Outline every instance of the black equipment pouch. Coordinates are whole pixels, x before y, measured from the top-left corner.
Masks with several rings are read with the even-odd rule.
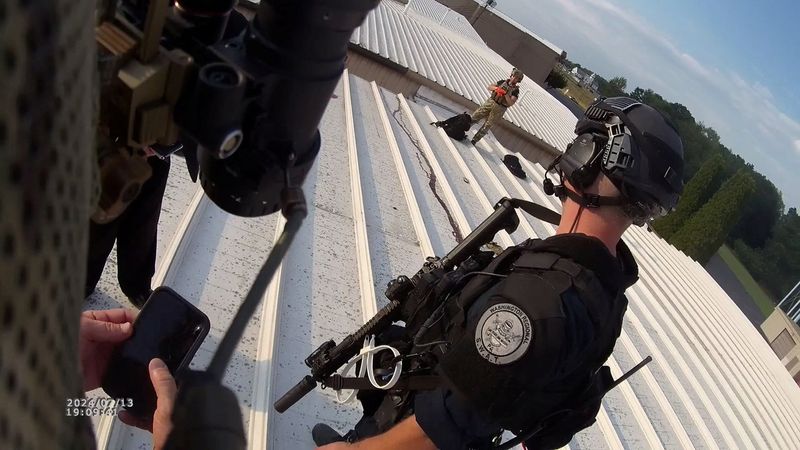
[[[446,134],[451,138],[457,140],[462,140],[466,139],[466,133],[470,128],[472,124],[472,119],[469,113],[462,113],[444,120],[431,123],[433,125],[443,129]]]

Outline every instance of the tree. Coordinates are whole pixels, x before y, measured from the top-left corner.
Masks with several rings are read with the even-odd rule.
[[[615,77],[610,80],[606,80],[598,75],[595,78],[598,84],[598,90],[602,96],[608,97],[625,96],[625,89],[627,85],[627,80],[623,77]]]
[[[653,226],[660,236],[665,239],[672,237],[684,224],[688,219],[704,205],[717,189],[719,185],[725,162],[719,154],[715,154],[708,159],[685,187],[683,194],[677,205],[676,210],[664,217],[654,221]]]
[[[658,95],[654,93],[653,89],[643,89],[637,86],[634,90],[629,93],[629,96],[641,102],[649,105],[659,110],[655,105],[651,104],[653,98]],[[662,115],[665,112],[661,111]]]
[[[742,217],[731,232],[728,242],[740,239],[749,246],[753,248],[760,248],[764,246],[769,238],[773,234],[773,230],[782,215],[785,207],[780,192],[772,182],[750,166],[746,169],[755,182],[755,193],[746,204],[742,205]]]
[[[762,249],[753,249],[741,240],[736,240],[732,246],[737,256],[760,285],[775,298],[782,298],[797,282],[800,277],[800,240],[796,238],[800,235],[800,217],[798,217],[796,208],[790,208],[788,212],[782,215],[775,226],[772,234]]]
[[[567,86],[567,81],[563,74],[559,70],[553,69],[548,76],[545,81],[548,85],[554,88],[561,89]]]
[[[619,76],[611,79],[609,82],[610,87],[619,91],[623,93],[625,92],[627,85],[627,80],[623,77],[619,77]]]
[[[745,169],[741,169],[727,181],[708,202],[673,235],[670,241],[674,246],[704,265],[724,242],[730,231],[739,219],[741,212],[741,205],[745,203],[752,194],[755,188],[753,180]]]

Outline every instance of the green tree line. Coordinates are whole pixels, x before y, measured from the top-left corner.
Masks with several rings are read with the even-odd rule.
[[[684,179],[686,186],[680,202],[672,213],[656,221],[653,226],[660,235],[704,265],[723,243],[727,243],[762,287],[776,299],[781,298],[798,280],[800,272],[800,224],[795,207],[786,212],[781,193],[772,182],[742,158],[720,142],[717,132],[694,118],[688,108],[679,103],[668,101],[652,90],[638,87],[625,93],[627,82],[623,77],[615,77],[609,80],[597,76],[600,94],[606,96],[628,95],[659,110],[674,124],[684,141],[685,161]]]

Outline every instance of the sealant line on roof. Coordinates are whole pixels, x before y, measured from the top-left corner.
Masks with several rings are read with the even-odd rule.
[[[453,144],[450,138],[445,134],[443,129],[437,127],[436,131],[445,146],[450,152],[460,170],[470,183],[468,183],[477,197],[487,217],[493,212],[493,204],[484,193],[477,180],[468,167],[458,151]],[[505,231],[501,231],[498,235],[502,245],[505,247],[513,246],[514,244],[509,234]],[[426,104],[423,108],[429,119],[432,123],[438,120]]]
[[[376,103],[378,112],[388,144],[395,166],[411,218],[413,227],[418,238],[423,258],[429,256],[434,256],[435,254],[431,241],[425,227],[425,224],[405,166],[393,131],[386,112],[386,108],[377,85],[373,80],[370,84],[374,99]]]
[[[486,176],[500,195],[507,197],[512,197],[505,188],[489,166],[486,161],[475,146],[470,144],[466,146],[474,159],[480,166]],[[460,167],[469,173],[468,178],[471,184],[474,179],[477,186],[477,178],[473,176],[469,168],[464,162],[455,146],[448,136],[440,128],[439,136],[443,139],[455,158],[461,159]],[[475,189],[484,206],[484,211],[490,214],[494,209],[493,205],[499,198],[492,202],[478,185]],[[538,236],[528,222],[528,218],[524,216],[520,218],[520,225],[525,233],[531,238]],[[425,110],[431,120],[436,120],[436,118],[431,110],[426,105]]]
[[[460,243],[463,239],[463,234],[455,218],[451,213],[447,204],[437,190],[437,176],[430,161],[428,159],[426,154],[422,149],[420,142],[408,128],[402,119],[401,106],[398,99],[398,107],[392,112],[392,116],[407,136],[417,151],[415,155],[421,170],[428,179],[428,186],[436,200],[442,208],[446,216],[451,227],[451,233],[456,241]]]
[[[418,154],[429,168],[429,186],[433,194],[444,210],[453,229],[453,234],[459,244],[463,239],[472,229],[457,202],[456,197],[445,176],[443,171],[412,112],[410,107],[404,97],[398,94],[399,106],[410,122],[410,126],[416,136],[415,142],[419,144],[417,148],[421,150]],[[443,200],[437,192],[437,186],[441,187],[444,196]],[[406,132],[413,141],[412,133]],[[399,124],[398,115],[393,113]]]

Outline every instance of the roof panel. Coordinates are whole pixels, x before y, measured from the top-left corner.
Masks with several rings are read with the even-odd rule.
[[[358,406],[337,404],[330,390],[317,389],[284,414],[275,413],[270,404],[308,371],[301,359],[327,338],[339,340],[364,322],[364,306],[382,299],[383,284],[393,276],[412,273],[422,262],[422,240],[440,256],[486,216],[486,204],[507,193],[559,210],[560,202],[542,193],[543,168],[522,159],[527,179],[512,178],[500,160],[507,152],[490,133],[475,149],[451,141],[431,126],[427,108],[412,103],[407,110],[399,97],[351,76],[349,95],[339,85],[321,123],[323,147],[304,185],[310,212],[258,316],[252,319],[225,379],[237,394],[253,444],[261,436],[269,449],[312,448],[309,429],[317,422],[325,422],[344,432],[358,420]],[[640,280],[628,291],[629,305],[623,332],[609,362],[617,374],[649,353],[655,361],[605,400],[597,424],[576,436],[571,448],[783,448],[790,446],[800,426],[800,390],[752,325],[701,268],[653,234],[633,228],[624,235],[640,266]],[[169,274],[165,281],[211,316],[214,329],[192,364],[201,368],[209,359],[255,273],[283,225],[276,215],[253,220],[228,216],[201,196],[183,172],[183,162],[174,158],[160,226],[159,273]],[[112,435],[110,448],[134,449],[148,443],[149,436],[110,420],[98,424],[98,436]],[[116,286],[115,264],[109,264],[95,295],[87,303],[87,308],[110,307],[126,300]],[[513,240],[553,234],[554,227],[524,216]],[[366,297],[359,271],[368,266],[378,299]],[[366,243],[366,254],[355,247]]]
[[[433,0],[417,0],[408,11],[391,2],[382,2],[369,16],[362,28],[370,29],[368,33],[377,35],[377,39],[364,39],[363,33],[354,36],[352,42],[367,50],[386,57],[480,105],[486,98],[484,86],[506,76],[512,66],[481,41],[468,38],[460,31],[456,31],[431,19],[443,6],[426,5]],[[506,119],[537,136],[556,149],[562,149],[572,140],[572,131],[576,120],[569,110],[534,82],[525,79],[520,88],[530,92],[528,101],[509,109]],[[398,50],[393,53],[384,50],[392,46]],[[498,74],[486,79],[486,73]],[[455,54],[461,55],[456,60],[451,57]],[[380,26],[389,22],[394,26]],[[452,12],[453,17],[462,17]]]

